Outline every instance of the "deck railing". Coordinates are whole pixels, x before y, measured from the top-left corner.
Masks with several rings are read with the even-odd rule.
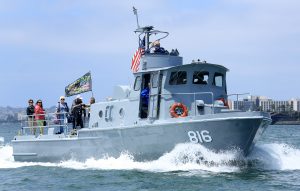
[[[72,121],[68,121],[69,115],[70,114],[65,112],[62,112],[58,113],[48,113],[44,114],[26,115],[22,115],[20,120],[21,124],[21,131],[19,131],[18,135],[36,135],[36,136],[41,134],[44,135],[55,134],[59,132],[61,127],[63,128],[63,134],[65,134],[66,135],[70,133],[73,128]],[[36,116],[44,116],[42,120],[37,119],[36,120]],[[87,119],[88,118],[83,118],[83,122],[85,126],[86,127],[85,121],[86,123]]]
[[[194,113],[195,117],[197,114],[197,104],[196,100],[198,100],[197,97],[197,95],[208,95],[211,102],[211,104],[205,104],[211,106],[211,114],[215,113],[215,107],[216,107],[214,103],[215,99],[214,94],[213,92],[194,92],[192,93],[169,93],[153,94],[149,95],[149,100],[154,99],[154,97],[161,96],[161,99],[167,100],[170,99],[181,99],[183,98],[178,98],[178,96],[192,96],[192,98],[190,98],[194,107],[192,113]],[[150,102],[150,104],[154,104],[154,102]],[[172,98],[168,98],[169,95]],[[185,97],[184,99],[186,99]],[[200,98],[199,100],[201,100]]]
[[[242,110],[241,106],[239,104],[239,96],[246,95],[250,95],[250,93],[237,93],[233,94],[228,94],[228,97],[231,97],[236,96],[236,104],[238,105],[234,106],[233,105],[233,109],[240,110]],[[252,108],[248,108],[251,110],[252,110]]]

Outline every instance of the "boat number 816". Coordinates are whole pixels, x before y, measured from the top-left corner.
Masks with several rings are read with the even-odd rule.
[[[209,131],[205,130],[201,130],[203,131],[198,132],[200,131],[188,131],[188,135],[190,140],[190,142],[195,143],[212,142],[212,138],[209,134]]]

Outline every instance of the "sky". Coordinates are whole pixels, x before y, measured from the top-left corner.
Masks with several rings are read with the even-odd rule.
[[[131,58],[137,47],[137,35],[133,32],[136,28],[136,20],[132,10],[132,5],[138,9],[140,26],[153,25],[157,29],[170,32],[168,38],[161,41],[161,45],[169,50],[177,47],[185,64],[197,59],[211,63],[224,65],[230,70],[227,76],[228,94],[237,93],[247,93],[266,96],[276,100],[286,100],[300,97],[300,1],[296,0],[189,0],[184,1],[178,0],[113,0],[109,1],[93,0],[0,0],[0,106],[26,107],[28,98],[43,100],[44,106],[49,107],[56,104],[60,96],[64,94],[64,87],[69,84],[87,72],[91,70],[93,82],[93,94],[97,101],[102,101],[111,96],[113,91],[113,87],[117,85],[130,85],[133,81],[133,76],[130,70]],[[84,102],[88,102],[92,94],[88,92],[83,94]],[[66,99],[70,104],[75,97],[70,97]]]

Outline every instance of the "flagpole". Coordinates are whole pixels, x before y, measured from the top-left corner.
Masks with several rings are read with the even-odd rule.
[[[136,15],[136,18],[138,30],[140,28],[139,23],[137,10],[134,6],[133,9],[134,15]]]
[[[94,97],[92,86],[92,79],[91,70],[89,70],[89,72],[91,76],[91,89],[92,97]]]

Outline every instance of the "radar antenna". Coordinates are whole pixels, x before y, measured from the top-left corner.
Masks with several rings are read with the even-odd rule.
[[[158,30],[154,30],[154,28],[155,27],[151,26],[140,27],[138,17],[137,9],[133,6],[133,12],[136,17],[137,25],[137,29],[133,32],[137,33],[141,33],[139,35],[139,48],[143,48],[144,49],[146,53],[150,52],[150,40],[149,40],[151,35],[154,34],[164,34],[164,36],[156,40],[156,41],[160,41],[160,40],[165,38],[167,37],[169,33],[167,32],[160,31]],[[140,36],[145,35],[142,37]]]
[[[138,17],[137,9],[133,6],[133,10],[135,17],[136,15],[137,25],[138,30],[140,27]]]

